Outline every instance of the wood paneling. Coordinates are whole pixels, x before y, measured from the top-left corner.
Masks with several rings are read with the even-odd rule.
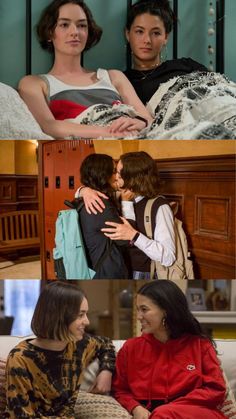
[[[34,175],[0,175],[0,211],[3,212],[7,211],[12,211],[24,209],[38,209],[38,176]]]
[[[235,156],[230,154],[222,156],[214,156],[167,159],[157,160],[161,183],[161,192],[171,201],[178,201],[179,205],[178,217],[182,220],[186,232],[190,250],[194,261],[195,275],[197,279],[235,279]],[[76,140],[72,141],[55,141],[40,144],[39,152],[40,156],[40,189],[41,235],[43,262],[43,273],[45,279],[54,279],[52,252],[54,246],[55,224],[58,211],[64,208],[64,200],[73,198],[75,190],[79,185],[79,171],[80,163],[86,155],[95,151],[89,141]]]
[[[183,221],[185,230],[187,234],[190,249],[194,258],[195,274],[197,279],[235,279],[235,156],[231,155],[229,156],[213,156],[197,158],[175,159],[162,160],[157,162],[162,182],[162,193],[166,195],[170,200],[177,200],[180,206],[180,210],[178,215]]]

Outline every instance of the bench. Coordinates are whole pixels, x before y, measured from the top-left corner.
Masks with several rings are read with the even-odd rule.
[[[4,253],[9,253],[23,249],[39,248],[40,242],[39,238],[38,217],[38,210],[20,210],[0,214],[0,255]]]

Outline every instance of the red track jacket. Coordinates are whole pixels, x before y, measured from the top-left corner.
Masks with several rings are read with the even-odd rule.
[[[113,389],[115,398],[130,412],[139,404],[139,400],[162,400],[166,403],[171,403],[173,407],[179,404],[187,407],[194,406],[195,412],[197,418],[197,406],[210,409],[211,413],[208,417],[224,418],[225,416],[218,411],[217,406],[223,403],[226,389],[224,380],[214,348],[209,340],[201,338],[197,336],[187,335],[177,339],[171,339],[165,343],[161,343],[151,334],[144,334],[140,337],[132,338],[127,340],[117,355],[116,366],[116,371],[113,382]],[[184,413],[184,406],[183,413],[180,417],[187,418],[191,417]]]

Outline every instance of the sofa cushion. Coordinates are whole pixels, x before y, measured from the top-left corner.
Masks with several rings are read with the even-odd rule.
[[[82,390],[79,393],[75,407],[75,417],[79,419],[119,419],[129,419],[133,417],[113,398],[111,396],[107,396],[89,393]],[[225,375],[225,379],[227,387],[227,396],[223,405],[220,410],[225,414],[226,418],[236,419],[236,405],[234,396],[227,379]],[[6,360],[0,358],[0,416],[5,411],[6,403],[6,390],[5,386],[6,380],[5,374]],[[96,359],[86,370],[84,377],[84,382],[81,387],[88,390],[93,383],[98,370],[98,362]]]
[[[5,386],[6,382],[5,372],[6,366],[6,360],[0,358],[0,416],[1,418],[1,414],[5,411],[6,403],[6,390]]]
[[[236,354],[235,356],[236,350],[236,340],[234,339],[215,339],[215,340],[217,347],[217,352],[219,360],[221,361],[222,367],[226,375],[229,382],[235,398],[236,398]]]
[[[112,397],[105,395],[94,394],[80,391],[76,402],[75,409],[75,417],[81,419],[129,419],[133,417]]]
[[[89,364],[87,368],[83,371],[83,377],[82,382],[80,388],[80,390],[84,391],[89,392],[91,387],[94,385],[96,377],[98,373],[99,369],[99,363],[98,359],[95,359],[94,361]]]
[[[229,384],[229,382],[227,378],[225,373],[224,372],[224,377],[226,385],[226,397],[224,402],[220,409],[224,414],[227,418],[236,419],[236,403],[233,392]]]

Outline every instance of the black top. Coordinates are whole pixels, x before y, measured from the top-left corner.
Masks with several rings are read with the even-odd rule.
[[[116,206],[109,200],[104,199],[105,208],[102,213],[93,214],[88,214],[84,205],[80,212],[80,223],[84,241],[89,267],[97,271],[93,279],[124,279],[128,278],[128,272],[125,264],[123,255],[127,250],[129,241],[119,240],[112,241],[101,232],[101,228],[106,227],[105,221],[112,221],[118,223],[122,223]],[[97,269],[96,266],[101,259],[102,261]]]
[[[208,71],[205,66],[195,61],[190,58],[180,58],[182,59],[169,60],[164,62],[159,66],[154,69],[144,71],[131,69],[124,72],[124,73],[129,80],[133,86],[137,94],[141,100],[145,105],[151,98],[158,88],[160,84],[168,81],[172,78],[178,76],[190,73],[194,71]]]

